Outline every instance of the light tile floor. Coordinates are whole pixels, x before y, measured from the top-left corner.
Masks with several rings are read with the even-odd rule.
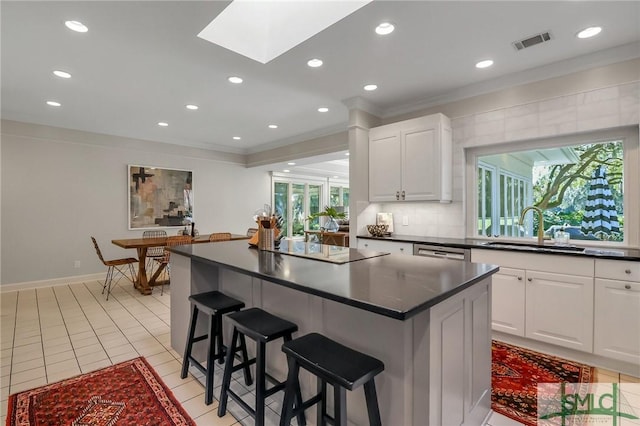
[[[217,415],[218,400],[208,406],[204,404],[204,387],[195,377],[203,377],[196,371],[183,380],[180,376],[182,356],[170,347],[170,290],[166,288],[163,296],[157,290],[150,296],[141,296],[130,284],[123,281],[113,289],[108,302],[101,293],[102,287],[98,281],[0,294],[0,349],[1,371],[0,422],[5,423],[8,396],[14,393],[71,377],[140,356],[146,358],[197,424],[209,426],[252,425],[253,421],[235,402],[229,401],[227,415],[220,419]],[[278,425],[282,394],[278,393],[267,400],[266,425]],[[238,371],[232,384],[233,389],[251,404],[255,396],[253,387],[246,387],[241,380],[242,371]],[[488,421],[488,426],[516,426],[520,424],[494,412]],[[635,378],[622,377],[614,372],[600,371],[603,381],[630,381]],[[214,395],[218,395],[222,376],[221,368],[217,363]]]

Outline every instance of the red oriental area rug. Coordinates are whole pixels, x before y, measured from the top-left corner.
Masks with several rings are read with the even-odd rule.
[[[492,345],[492,409],[497,412],[524,424],[532,426],[537,425],[537,383],[591,383],[595,379],[594,367],[514,346],[493,340]]]
[[[71,425],[75,426],[156,425],[184,425],[195,426],[195,422],[191,419],[156,373],[143,357],[141,357],[99,370],[9,396],[6,426]]]

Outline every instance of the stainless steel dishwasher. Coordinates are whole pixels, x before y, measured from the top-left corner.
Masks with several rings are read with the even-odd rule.
[[[413,247],[413,254],[417,256],[435,257],[453,260],[468,261],[470,260],[470,250],[468,249],[452,247],[448,247],[416,243]]]

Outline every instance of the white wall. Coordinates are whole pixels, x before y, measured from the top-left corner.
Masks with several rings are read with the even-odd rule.
[[[251,219],[255,211],[270,200],[270,178],[266,172],[245,168],[243,156],[179,147],[171,145],[14,122],[2,121],[1,191],[1,285],[13,284],[85,275],[105,271],[91,244],[90,236],[95,236],[106,258],[135,256],[135,250],[125,250],[110,243],[112,239],[142,236],[142,230],[128,231],[127,164],[135,164],[193,170],[196,227],[202,233],[225,231],[242,234],[250,227],[255,226]],[[81,268],[73,268],[76,260],[81,262]],[[171,227],[170,234],[178,231]]]
[[[357,219],[358,228],[362,228],[369,223],[375,223],[375,212],[381,211],[394,213],[394,230],[396,234],[439,237],[462,238],[466,236],[465,218],[464,167],[464,148],[521,141],[631,125],[637,126],[640,122],[640,59],[626,62],[521,86],[471,99],[434,107],[401,117],[407,119],[437,112],[446,113],[452,120],[454,151],[453,202],[449,204],[418,202],[371,204]],[[407,216],[409,225],[402,226],[402,216]],[[568,81],[575,91],[567,93]],[[387,124],[399,120],[384,120]],[[558,92],[556,96],[549,95]]]

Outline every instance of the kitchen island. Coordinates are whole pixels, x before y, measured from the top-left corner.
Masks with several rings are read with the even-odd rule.
[[[301,242],[282,247],[280,252],[262,251],[249,247],[246,240],[176,247],[171,258],[171,344],[181,354],[186,340],[189,317],[188,295],[217,289],[244,302],[248,307],[257,306],[299,325],[298,336],[314,331],[379,359],[385,363],[385,371],[376,378],[382,422],[388,425],[480,425],[490,411],[491,347],[490,313],[491,275],[499,269],[495,266],[409,256],[390,255],[378,252]],[[286,359],[278,344],[268,345],[267,371],[281,381],[286,377]],[[348,392],[348,417],[352,424],[367,424],[363,391]],[[305,399],[315,391],[315,380],[305,373],[300,377]],[[225,339],[231,331],[225,324]]]

